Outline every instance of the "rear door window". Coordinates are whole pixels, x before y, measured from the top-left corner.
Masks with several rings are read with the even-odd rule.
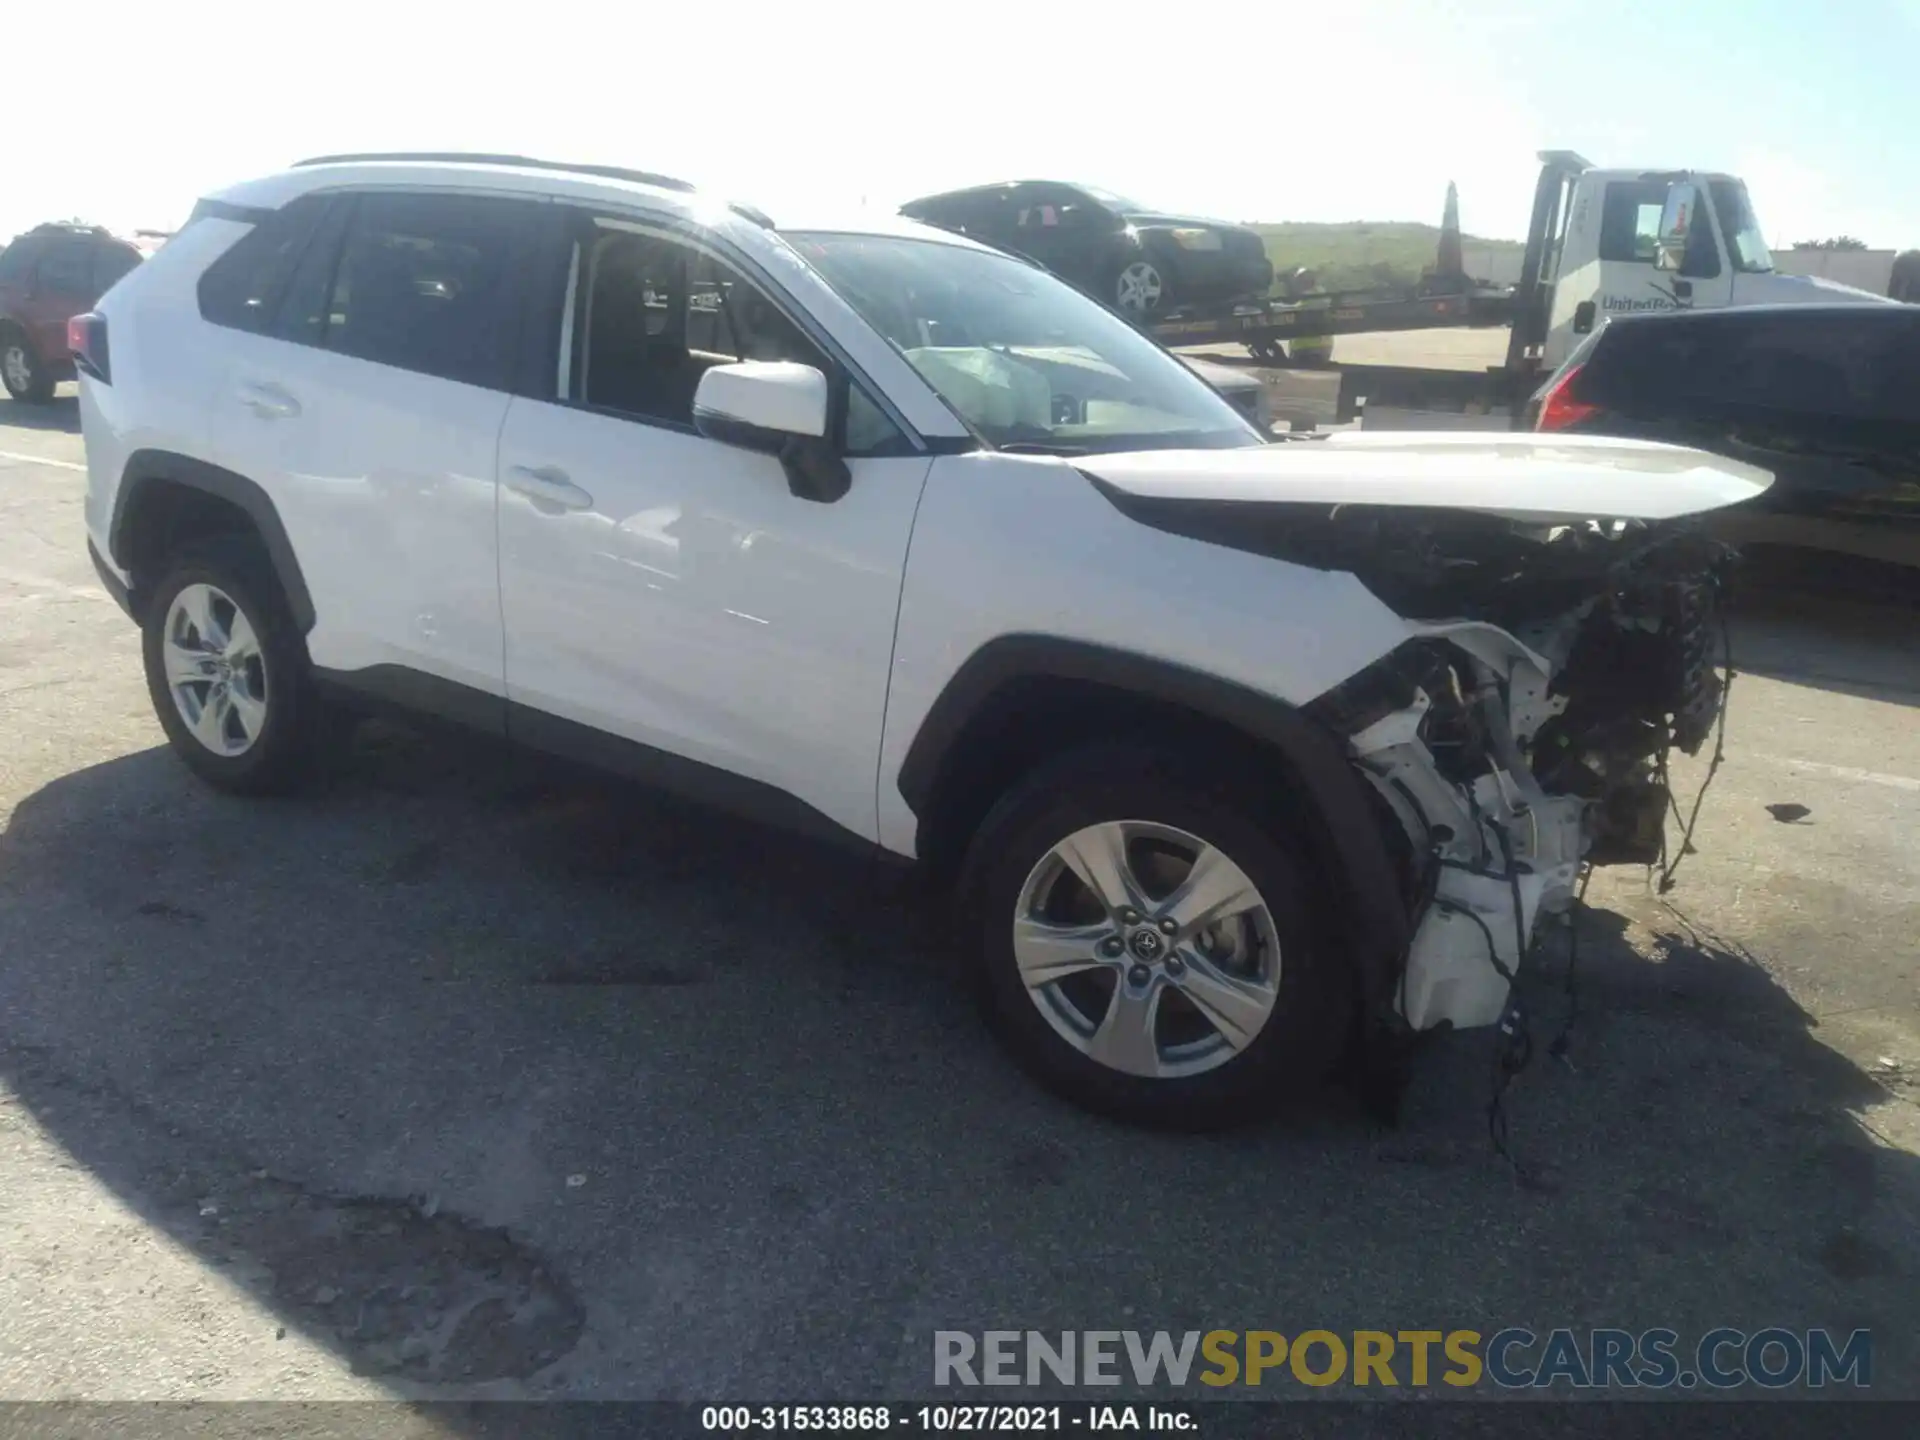
[[[515,338],[514,275],[526,265],[538,204],[490,196],[380,192],[360,195],[335,270],[319,344],[357,358],[465,383],[504,389],[510,348]]]

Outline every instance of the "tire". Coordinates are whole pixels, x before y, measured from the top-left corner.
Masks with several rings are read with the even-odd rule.
[[[177,553],[147,598],[143,614],[143,656],[150,698],[174,752],[200,777],[220,790],[238,794],[279,794],[294,791],[311,776],[322,733],[322,707],[314,689],[304,641],[259,542],[247,536],[223,536],[195,543]],[[188,698],[179,700],[169,674],[169,655],[178,667],[189,657],[205,657],[200,666],[208,678],[181,686]],[[220,708],[213,693],[218,685],[226,685],[228,705]],[[198,731],[188,716],[194,707],[206,721]],[[224,744],[217,750],[207,737],[211,730]],[[255,644],[246,646],[243,631],[250,631]]]
[[[1309,873],[1293,842],[1260,817],[1247,779],[1155,747],[1109,745],[1077,751],[1036,770],[996,804],[972,842],[960,884],[960,926],[990,1023],[1012,1056],[1044,1085],[1083,1107],[1131,1123],[1192,1131],[1222,1128],[1254,1118],[1325,1079],[1350,1035],[1354,984],[1330,939]],[[1212,861],[1211,877],[1250,882],[1258,904],[1202,938],[1184,929],[1154,945],[1160,901],[1173,902],[1197,842],[1238,867],[1237,875]],[[1146,904],[1139,927],[1116,926],[1060,854],[1070,836],[1089,854],[1117,831]],[[1077,969],[1063,980],[1030,986],[1015,944],[1016,921],[1031,922],[1026,924],[1028,958],[1051,955]],[[1230,999],[1232,1013],[1244,1019],[1265,1003],[1264,1019],[1241,1027],[1237,1042],[1187,996]],[[1114,1047],[1113,1021],[1145,1015],[1145,1045]],[[1102,945],[1120,947],[1117,955],[1082,965]],[[1132,1067],[1111,1063],[1116,1053],[1131,1057]],[[1223,949],[1221,930],[1237,937]]]
[[[0,332],[0,381],[15,400],[30,403],[45,403],[53,398],[55,383],[48,368],[42,363],[24,334],[17,329],[8,328]]]
[[[1920,304],[1920,251],[1908,251],[1898,255],[1894,261],[1889,291],[1890,298],[1910,304]]]
[[[1113,272],[1107,288],[1107,300],[1127,315],[1143,317],[1162,313],[1174,307],[1174,293],[1165,266],[1143,250],[1131,250],[1122,255]]]

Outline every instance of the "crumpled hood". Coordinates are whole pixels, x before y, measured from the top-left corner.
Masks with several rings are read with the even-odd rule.
[[[1152,450],[1074,458],[1076,468],[1122,494],[1142,499],[1247,504],[1399,507],[1460,510],[1545,523],[1587,519],[1667,520],[1755,499],[1771,485],[1773,476],[1762,470],[1689,448],[1609,437],[1397,432],[1347,432],[1315,440],[1224,450]]]

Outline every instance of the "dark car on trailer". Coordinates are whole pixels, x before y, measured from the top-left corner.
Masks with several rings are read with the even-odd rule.
[[[1094,187],[1043,180],[996,183],[924,197],[904,204],[901,214],[1028,257],[1100,302],[1136,316],[1157,316],[1194,306],[1258,299],[1269,291],[1275,274],[1260,234],[1250,228],[1207,218],[1173,215]]]
[[[0,251],[0,382],[17,401],[43,402],[51,398],[58,382],[75,378],[74,360],[68,345],[67,321],[90,310],[117,280],[142,261],[141,250],[101,228],[53,222],[25,232]]]
[[[1801,305],[1677,312],[1612,319],[1588,338],[1532,399],[1523,421],[1531,429],[1655,440],[1707,450],[1771,471],[1776,481],[1764,496],[1716,514],[1713,529],[1729,543],[1787,553],[1794,559],[1840,557],[1855,579],[1880,574],[1907,584],[1920,576],[1920,308],[1895,304]]]

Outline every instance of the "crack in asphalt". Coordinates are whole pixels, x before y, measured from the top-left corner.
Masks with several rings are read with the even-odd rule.
[[[428,1385],[528,1379],[573,1351],[585,1326],[585,1310],[566,1278],[537,1250],[500,1227],[487,1226],[447,1210],[430,1198],[328,1194],[250,1164],[213,1139],[185,1132],[115,1083],[75,1074],[45,1047],[0,1038],[0,1051],[13,1086],[38,1111],[33,1096],[61,1092],[107,1108],[166,1148],[167,1162],[142,1177],[133,1197],[168,1232],[214,1260],[234,1279],[309,1333],[336,1346],[358,1375],[400,1378]]]

